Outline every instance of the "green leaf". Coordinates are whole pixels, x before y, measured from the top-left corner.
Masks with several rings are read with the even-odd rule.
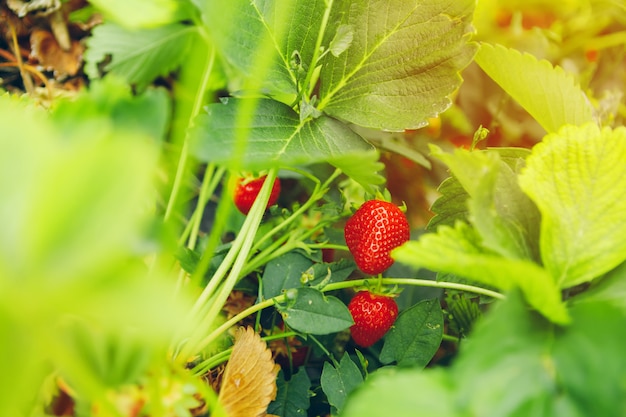
[[[285,381],[283,371],[279,372],[277,380],[277,392],[276,399],[270,403],[267,410],[268,414],[284,417],[302,417],[307,416],[307,411],[310,405],[309,390],[311,383],[306,371],[301,369],[293,375],[289,381]]]
[[[94,28],[92,35],[87,42],[88,47],[85,56],[86,65],[84,70],[92,80],[100,77],[99,65],[110,55],[110,62],[103,64],[102,70],[123,77],[129,84],[136,84],[139,91],[154,81],[157,77],[166,75],[175,70],[186,60],[194,42],[198,41],[198,29],[193,26],[176,23],[151,29],[132,30],[110,23],[105,23]]]
[[[438,299],[429,299],[418,303],[401,313],[385,338],[385,343],[380,355],[380,361],[384,364],[395,362],[400,366],[425,367],[437,351],[441,343],[443,332],[443,313]]]
[[[111,20],[130,29],[145,28],[160,26],[189,18],[193,9],[189,0],[135,0],[131,2],[124,0],[91,0],[90,3],[98,8],[106,16],[107,20]]]
[[[404,417],[414,417],[418,415],[422,417],[458,417],[466,415],[456,410],[452,388],[452,382],[446,373],[441,369],[423,371],[406,368],[394,368],[381,368],[371,375],[359,389],[355,390],[346,403],[342,417],[385,416]]]
[[[624,312],[626,312],[626,262],[625,262],[602,278],[593,282],[591,287],[579,295],[571,299],[573,303],[596,302],[604,302],[613,304]]]
[[[624,377],[626,366],[623,360],[623,341],[626,336],[625,315],[606,303],[589,303],[571,308],[572,324],[564,328],[557,328],[536,314],[530,314],[515,292],[505,302],[499,302],[493,311],[478,323],[471,337],[463,346],[462,350],[453,367],[451,376],[459,386],[457,402],[460,408],[472,415],[491,416],[519,416],[530,415],[547,417],[561,415],[585,416],[592,415],[622,415],[626,408]],[[603,375],[591,384],[589,380],[589,375]]]
[[[461,84],[460,70],[469,64],[475,51],[475,46],[468,42],[474,2],[468,0],[443,2],[435,0],[394,0],[381,3],[361,2],[334,2],[330,20],[335,26],[348,25],[353,29],[353,41],[347,50],[338,56],[327,54],[322,60],[319,109],[330,115],[358,125],[380,129],[399,131],[423,126],[427,119],[447,109],[451,103],[449,97]],[[335,34],[327,33],[328,39]]]
[[[626,201],[623,197],[623,191],[626,185],[626,128],[620,127],[614,130],[607,128],[600,130],[595,124],[588,124],[582,127],[569,126],[545,137],[543,143],[536,146],[527,161],[528,166],[519,179],[522,188],[538,206],[541,213],[541,257],[546,268],[560,287],[566,288],[595,279],[626,260],[626,217]]]
[[[351,25],[340,25],[337,29],[334,37],[330,43],[329,48],[330,51],[336,58],[348,49],[352,42],[354,37],[354,33],[353,29]]]
[[[321,0],[276,1],[272,0],[233,0],[226,4],[222,2],[205,2],[201,5],[207,29],[220,53],[229,64],[242,76],[261,84],[261,89],[272,94],[291,94],[295,96],[298,79],[302,77],[310,65],[315,65],[312,61],[322,17],[326,8],[326,2]],[[259,60],[267,61],[269,66],[267,71],[259,71]]]
[[[318,290],[311,288],[301,288],[290,290],[295,299],[290,302],[287,306],[280,306],[278,307],[286,323],[292,328],[303,333],[308,333],[320,335],[328,334],[338,332],[346,329],[354,323],[351,315],[345,304],[337,298],[332,296],[327,297]]]
[[[582,90],[574,84],[574,79],[559,67],[554,67],[547,61],[543,60],[539,61],[534,56],[501,46],[482,43],[475,59],[483,70],[524,108],[547,132],[555,132],[562,126],[567,124],[580,125],[593,121],[592,108],[588,100]]]
[[[164,140],[170,120],[169,116],[171,110],[167,91],[162,88],[149,88],[139,95],[134,95],[128,85],[122,79],[115,77],[108,77],[103,80],[96,80],[90,83],[89,90],[81,92],[71,100],[60,100],[51,111],[52,120],[58,128],[71,132],[72,136],[80,140],[94,137],[94,125],[99,124],[97,131],[99,136],[111,131],[126,132],[134,132],[152,137],[159,142]],[[75,120],[86,120],[90,123],[77,124]]]
[[[322,284],[322,281],[325,285],[332,283],[345,281],[352,273],[356,268],[354,261],[343,258],[338,261],[329,264],[325,263],[317,263],[313,265],[312,274],[312,280],[308,281],[306,285],[313,286]]]
[[[529,304],[556,323],[567,323],[569,318],[561,297],[560,291],[548,272],[535,263],[525,260],[504,258],[481,247],[476,232],[465,223],[459,221],[454,227],[440,226],[436,233],[425,234],[417,241],[411,241],[393,251],[392,255],[396,260],[416,268],[426,268],[434,271],[451,273],[507,291],[516,288],[521,288]]]
[[[347,353],[345,353],[338,364],[337,368],[327,361],[324,364],[320,380],[322,389],[326,395],[329,403],[335,410],[334,414],[341,413],[342,409],[349,394],[361,384],[363,383],[363,377],[360,370]]]
[[[453,177],[449,177],[440,184],[438,191],[441,195],[433,204],[430,210],[435,214],[430,220],[427,226],[427,230],[434,231],[441,225],[453,226],[458,221],[467,221],[469,215],[467,203],[469,196],[459,181]]]
[[[470,152],[459,148],[452,154],[445,153],[435,146],[431,146],[434,156],[446,163],[456,178],[471,197],[467,202],[470,213],[470,220],[481,236],[482,245],[506,257],[521,259],[538,259],[538,225],[540,218],[534,203],[522,191],[518,184],[517,171],[523,166],[524,160],[513,156],[512,151],[508,152],[506,163],[497,151],[478,151]]]
[[[296,112],[288,106],[277,101],[266,99],[260,99],[254,108],[240,99],[230,99],[224,104],[212,104],[206,107],[208,113],[199,115],[190,134],[190,148],[192,153],[201,160],[228,164],[253,170],[265,169],[273,165],[295,165],[327,161],[341,169],[356,180],[365,183],[371,181],[378,184],[380,176],[373,170],[382,167],[374,158],[373,147],[356,134],[345,124],[326,116],[301,122]],[[238,122],[247,116],[251,122],[248,128],[241,126]],[[246,144],[238,143],[241,137],[247,138]]]
[[[268,299],[279,295],[284,291],[288,289],[302,287],[301,277],[314,263],[302,254],[297,252],[290,252],[272,260],[266,265],[263,276],[263,298]]]

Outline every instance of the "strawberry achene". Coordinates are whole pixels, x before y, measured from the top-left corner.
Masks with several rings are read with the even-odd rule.
[[[395,321],[398,315],[398,307],[394,298],[385,295],[375,294],[364,290],[357,293],[348,304],[348,308],[353,317],[354,323],[350,330],[353,341],[358,345],[365,348],[371,346],[383,337],[391,327]]]

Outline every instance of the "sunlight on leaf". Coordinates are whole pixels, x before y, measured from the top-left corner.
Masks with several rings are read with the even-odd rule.
[[[229,417],[246,417],[262,415],[266,412],[268,405],[276,396],[276,379],[279,369],[272,359],[272,352],[251,327],[238,329],[232,353],[226,367],[218,399]]]
[[[319,108],[331,115],[361,126],[396,131],[418,128],[426,124],[428,117],[433,117],[448,108],[451,103],[449,97],[461,83],[460,71],[469,64],[475,51],[475,46],[468,42],[470,23],[474,2],[466,0],[456,1],[424,0],[396,0],[386,1],[335,2],[332,12],[331,21],[340,25],[349,25],[354,31],[353,40],[349,48],[339,56],[327,55],[322,61]]]
[[[436,233],[425,234],[417,241],[410,241],[391,252],[394,259],[417,268],[425,268],[439,272],[451,273],[507,291],[517,288],[521,288],[528,302],[549,319],[557,323],[566,323],[570,320],[567,311],[561,300],[561,293],[549,273],[538,265],[526,260],[504,258],[481,247],[476,232],[465,223],[459,221],[454,228],[443,225],[438,228]]]
[[[548,132],[555,132],[562,126],[566,124],[581,125],[593,120],[591,105],[582,90],[574,84],[574,79],[559,67],[554,67],[547,61],[543,60],[539,61],[534,56],[498,45],[493,45],[482,43],[475,59],[479,66],[532,116]]]
[[[102,11],[107,18],[131,29],[154,27],[174,22],[185,18],[189,10],[190,5],[188,0],[135,0],[131,1],[123,0],[92,0],[89,2]]]
[[[557,133],[546,136],[542,142],[536,146],[527,161],[527,168],[519,178],[521,187],[537,205],[542,214],[541,227],[541,254],[544,264],[560,287],[566,288],[597,278],[626,260],[626,200],[623,195],[626,184],[626,128],[620,127],[614,130],[607,128],[601,130],[594,124],[588,124],[582,127],[566,126]]]

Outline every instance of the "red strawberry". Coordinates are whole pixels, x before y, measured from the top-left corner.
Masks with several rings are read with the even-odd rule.
[[[249,212],[261,189],[264,183],[266,176],[263,176],[258,178],[239,178],[236,183],[234,194],[234,202],[239,211],[247,215]],[[278,199],[281,187],[280,184],[280,180],[276,178],[273,185],[267,207],[274,205]]]
[[[391,327],[395,321],[398,315],[398,308],[395,299],[386,295],[373,294],[368,291],[359,291],[352,299],[348,305],[349,310],[355,323],[350,329],[353,340],[358,345],[365,348],[371,346],[383,337]]]
[[[406,216],[398,207],[391,203],[379,200],[369,200],[362,205],[346,223],[344,232],[347,245],[354,258],[357,265],[365,274],[376,275],[381,273],[392,265],[394,261],[390,256],[390,251],[408,241],[410,236],[409,226]]]

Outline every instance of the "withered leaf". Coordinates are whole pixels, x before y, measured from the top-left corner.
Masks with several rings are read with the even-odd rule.
[[[31,34],[31,58],[35,58],[45,70],[53,70],[56,75],[76,75],[82,64],[82,58],[84,47],[79,41],[73,40],[68,51],[63,50],[52,33],[44,30],[34,30]]]
[[[229,417],[248,417],[265,416],[268,404],[276,397],[276,379],[279,368],[273,361],[271,351],[251,327],[239,328],[236,335],[232,353],[226,368],[219,395],[219,401]]]

